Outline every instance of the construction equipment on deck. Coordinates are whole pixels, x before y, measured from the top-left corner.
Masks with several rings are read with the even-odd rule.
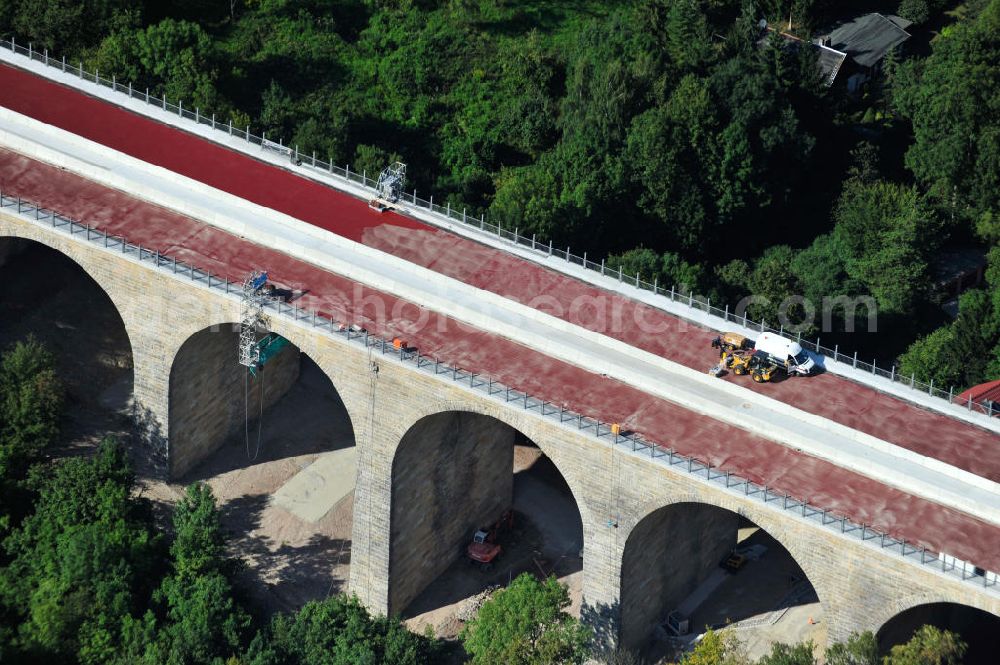
[[[379,212],[388,209],[400,199],[404,190],[405,183],[406,165],[397,161],[383,169],[376,183],[376,198],[369,201],[369,207]]]
[[[267,303],[279,299],[274,293],[276,288],[268,281],[268,271],[254,271],[244,280],[242,296],[238,362],[248,368],[249,373],[254,376],[261,370],[264,364],[288,344],[286,339],[275,333],[267,332],[269,322],[263,311]]]
[[[769,333],[762,333],[755,341],[737,333],[727,332],[713,339],[711,345],[720,352],[720,362],[709,370],[710,374],[720,377],[727,369],[738,375],[749,375],[756,383],[770,382],[779,371],[791,376],[797,374],[808,375],[814,372],[815,363],[797,342]]]
[[[720,350],[720,356],[726,352],[743,351],[747,351],[754,348],[754,341],[738,333],[732,332],[726,332],[712,340],[712,347]]]
[[[755,352],[750,359],[749,369],[751,378],[758,383],[770,382],[773,378],[775,373],[779,370],[779,366],[768,356],[761,352]]]
[[[761,352],[751,352],[740,350],[733,351],[723,351],[719,364],[710,370],[713,375],[718,376],[726,369],[730,370],[736,375],[740,376],[749,374],[755,382],[762,383],[771,381],[779,367],[770,356]]]
[[[492,567],[493,562],[502,554],[502,548],[498,541],[499,536],[513,527],[513,510],[508,510],[491,526],[482,528],[476,531],[471,542],[466,549],[466,554],[470,563],[478,563],[483,571],[489,571]]]
[[[266,328],[267,322],[263,312],[265,304],[269,296],[266,288],[268,280],[268,271],[253,271],[243,282],[242,293],[239,350],[238,360],[240,364],[249,368],[256,367],[259,361],[260,351],[257,345],[259,328]]]
[[[244,281],[242,287],[241,315],[238,354],[238,362],[247,368],[244,379],[245,439],[247,457],[252,460],[256,460],[260,453],[264,402],[264,388],[263,377],[259,378],[258,397],[257,431],[255,452],[251,455],[249,427],[250,421],[250,376],[256,377],[265,364],[289,344],[288,340],[273,332],[268,332],[268,319],[264,313],[264,309],[267,303],[278,299],[274,286],[268,282],[268,271],[253,271]]]

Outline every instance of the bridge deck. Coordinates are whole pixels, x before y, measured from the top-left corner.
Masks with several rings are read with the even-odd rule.
[[[183,175],[469,284],[529,305],[702,372],[715,360],[708,344],[716,331],[701,329],[657,309],[598,288],[520,258],[398,214],[372,212],[363,201],[310,180],[10,66],[0,64],[0,102],[3,106]],[[1000,483],[1000,437],[983,429],[923,408],[828,372],[802,382],[795,380],[759,385],[738,377],[723,378],[788,404]],[[572,303],[580,297],[605,299],[604,325],[596,308],[572,308]],[[314,285],[277,270],[273,277],[291,286],[312,289]],[[638,419],[621,419],[623,424],[638,431],[645,431]],[[618,327],[605,324],[615,310],[620,314]]]
[[[942,550],[993,570],[1000,569],[1000,528],[955,510],[890,487],[872,479],[651,396],[615,380],[548,357],[505,338],[474,329],[432,312],[416,338],[409,334],[408,324],[419,308],[346,279],[276,251],[248,242],[208,225],[7,150],[0,150],[0,185],[5,191],[35,200],[95,226],[238,281],[255,266],[269,265],[288,287],[309,289],[300,304],[346,321],[362,321],[379,335],[407,334],[423,352],[463,367],[472,367],[503,382],[557,404],[562,403],[606,421],[629,422],[653,441],[804,499],[933,550]],[[391,316],[383,325],[355,308],[369,296],[381,298]]]

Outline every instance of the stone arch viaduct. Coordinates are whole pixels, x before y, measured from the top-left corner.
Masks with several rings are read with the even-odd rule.
[[[350,589],[375,611],[398,612],[441,572],[441,566],[467,536],[470,526],[489,520],[511,491],[509,470],[510,445],[515,429],[535,442],[559,469],[573,493],[583,524],[583,616],[608,643],[639,644],[671,607],[688,593],[732,546],[735,521],[746,518],[769,533],[789,551],[815,588],[830,628],[828,639],[838,640],[857,630],[875,630],[905,609],[932,602],[954,602],[1000,615],[1000,594],[929,566],[921,566],[876,543],[840,534],[836,529],[783,508],[777,500],[766,502],[603,440],[572,425],[510,404],[441,375],[424,372],[390,354],[375,354],[339,335],[286,315],[274,315],[271,327],[319,365],[343,400],[357,436],[359,459],[355,501]],[[235,354],[227,324],[240,319],[238,296],[165,271],[135,257],[4,210],[0,211],[0,258],[12,242],[34,241],[55,249],[79,265],[106,292],[121,316],[134,353],[134,404],[155,454],[168,475],[178,477],[221,444],[231,396],[220,390],[175,391],[172,383],[209,380],[220,386],[221,358]],[[273,371],[273,391],[264,400],[275,400],[296,372],[293,362]]]
[[[785,548],[807,577],[821,605],[831,642],[856,631],[876,630],[912,608],[949,602],[1000,616],[1000,426],[992,414],[933,399],[851,363],[831,362],[820,376],[757,387],[705,376],[702,358],[715,331],[739,323],[726,309],[723,319],[662,294],[622,285],[623,276],[579,269],[567,247],[562,264],[530,240],[530,251],[482,220],[476,229],[405,192],[397,212],[375,213],[362,199],[373,195],[350,172],[257,137],[190,112],[68,69],[0,40],[0,263],[26,243],[41,243],[76,263],[104,292],[119,314],[133,353],[133,416],[162,475],[178,479],[219,448],[252,408],[267,408],[294,384],[304,354],[330,379],[353,429],[357,457],[349,589],[374,611],[399,613],[456,558],[470,531],[511,503],[511,449],[522,436],[534,443],[564,478],[582,525],[582,615],[603,643],[638,647],[671,610],[712,574],[744,524],[757,525]],[[266,367],[266,388],[243,403],[233,324],[242,318],[240,292],[231,282],[266,263],[281,266],[276,281],[313,291],[296,306],[271,305],[268,328],[292,344]],[[395,336],[415,336],[416,351],[391,345]],[[35,205],[77,218],[76,225]]]

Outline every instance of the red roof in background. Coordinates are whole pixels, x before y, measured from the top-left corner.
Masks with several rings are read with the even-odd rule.
[[[1000,402],[1000,380],[996,380],[978,385],[968,389],[958,395],[957,400],[959,402],[967,401],[971,398],[973,402],[981,402],[985,400]]]

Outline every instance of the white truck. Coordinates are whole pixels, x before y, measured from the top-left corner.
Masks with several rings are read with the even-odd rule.
[[[807,352],[803,350],[800,344],[796,342],[773,333],[763,333],[754,341],[754,355],[764,354],[780,368],[784,368],[790,374],[810,375],[816,368],[816,363]]]

